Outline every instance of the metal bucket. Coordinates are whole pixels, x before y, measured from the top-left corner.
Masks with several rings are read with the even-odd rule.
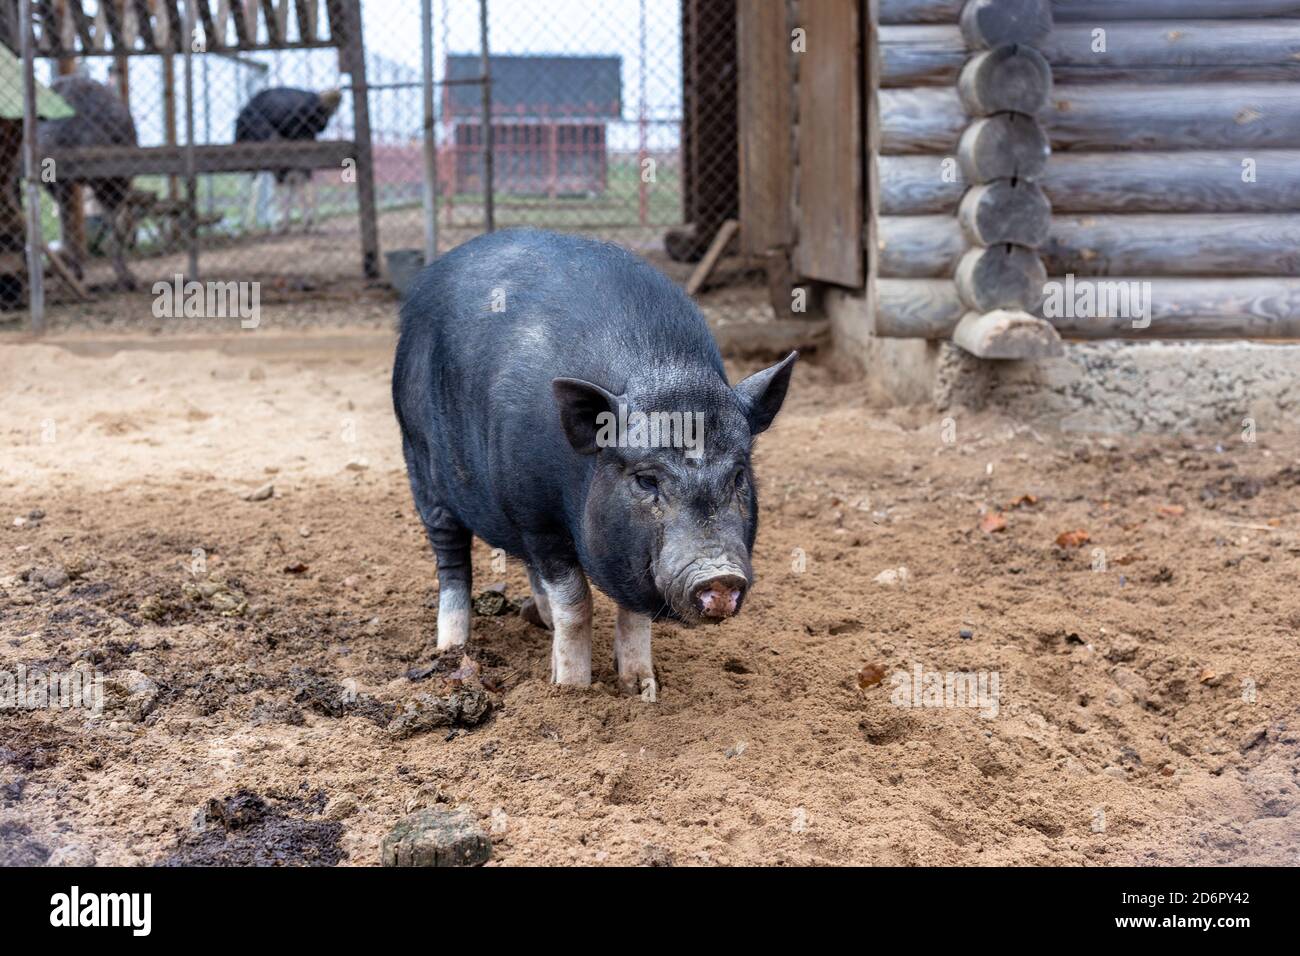
[[[417,276],[424,266],[424,251],[419,249],[400,249],[385,252],[386,270],[390,284],[404,300]]]

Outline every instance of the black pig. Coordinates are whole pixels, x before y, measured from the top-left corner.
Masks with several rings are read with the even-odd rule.
[[[422,270],[403,307],[392,390],[414,499],[436,555],[439,579],[438,648],[465,644],[469,633],[472,534],[526,562],[533,594],[526,616],[554,631],[551,678],[559,684],[588,685],[591,679],[591,600],[588,577],[619,605],[614,646],[620,689],[653,701],[657,691],[650,650],[650,622],[661,616],[689,624],[720,620],[738,613],[752,580],[750,557],[757,527],[757,498],[750,456],[754,436],[768,428],[783,403],[797,353],[731,387],[703,316],[680,288],[645,261],[612,244],[532,230],[510,230],[471,240]]]

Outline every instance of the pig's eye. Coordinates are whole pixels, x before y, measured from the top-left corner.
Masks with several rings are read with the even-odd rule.
[[[648,473],[640,473],[635,476],[635,481],[638,488],[648,493],[654,494],[658,492],[659,486],[658,480],[652,475]]]
[[[737,491],[743,491],[746,483],[746,474],[744,469],[740,469],[735,473],[734,480],[734,485]]]

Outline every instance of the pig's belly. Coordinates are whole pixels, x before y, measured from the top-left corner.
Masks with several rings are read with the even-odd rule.
[[[524,538],[524,529],[512,519],[501,504],[490,483],[470,470],[457,467],[451,462],[434,462],[434,471],[442,499],[461,523],[475,536],[494,549],[501,549],[511,556],[527,562],[531,560]]]

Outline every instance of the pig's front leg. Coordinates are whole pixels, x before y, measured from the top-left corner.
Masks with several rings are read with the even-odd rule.
[[[583,572],[577,567],[553,579],[543,578],[545,594],[550,611],[553,633],[551,679],[556,684],[576,686],[589,686],[591,682],[592,608],[591,593]]]
[[[614,652],[620,690],[625,696],[640,696],[642,700],[653,703],[657,701],[657,685],[654,673],[651,651],[651,619],[647,616],[619,607],[617,616],[614,645]]]

